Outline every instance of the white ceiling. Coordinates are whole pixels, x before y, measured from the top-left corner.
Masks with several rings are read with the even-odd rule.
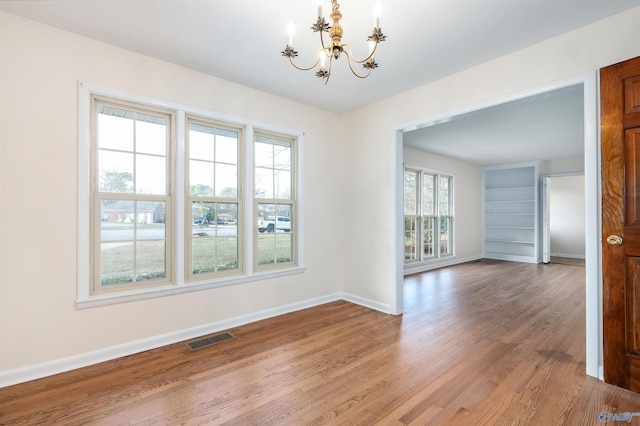
[[[446,122],[404,133],[404,145],[483,166],[516,163],[527,161],[542,161],[584,155],[584,107],[583,84],[569,87],[453,117]]]
[[[378,47],[376,59],[380,66],[368,79],[360,80],[352,76],[343,57],[335,65],[329,84],[324,87],[312,72],[296,71],[280,53],[286,44],[288,23],[292,21],[296,29],[293,46],[300,52],[300,64],[311,64],[319,50],[318,34],[308,29],[317,17],[317,0],[38,0],[22,1],[0,0],[0,9],[111,44],[177,64],[260,90],[327,110],[342,113],[385,98],[596,21],[640,4],[639,0],[381,0],[382,11],[380,25],[388,39]],[[341,0],[340,9],[343,15],[344,42],[350,43],[358,56],[365,56],[367,49],[366,37],[371,33],[375,0]],[[324,14],[328,17],[331,2],[323,0]]]
[[[325,110],[344,113],[397,94],[640,5],[640,0],[381,0],[382,11],[380,24],[387,40],[379,46],[375,56],[379,66],[368,79],[357,79],[350,72],[343,57],[335,64],[330,81],[324,87],[313,72],[295,70],[280,53],[287,42],[287,27],[290,21],[295,25],[294,46],[299,52],[300,65],[312,64],[319,49],[318,34],[308,29],[317,17],[317,0],[88,0],[24,1],[0,0],[0,9],[114,45]],[[454,118],[450,122],[405,133],[405,144],[482,165],[549,159],[581,154],[583,150],[582,95],[580,86]],[[355,54],[361,57],[367,52],[366,38],[374,24],[373,11],[376,0],[340,0],[344,42],[351,44]],[[328,18],[330,0],[323,0],[324,15]]]

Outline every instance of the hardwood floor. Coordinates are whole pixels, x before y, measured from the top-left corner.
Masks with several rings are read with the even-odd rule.
[[[559,257],[551,256],[550,259],[550,263],[567,264],[567,265],[584,266],[586,265],[585,259],[581,259],[564,257]]]
[[[407,277],[405,281],[405,315],[394,317],[346,302],[336,302],[229,330],[237,337],[214,346],[192,352],[182,343],[0,390],[0,425],[193,425],[206,424],[269,425],[335,424],[340,425],[600,425],[599,412],[640,412],[640,395],[606,384],[585,375],[585,317],[584,267],[559,264],[538,265],[484,260]],[[631,424],[640,424],[640,418],[633,418]]]

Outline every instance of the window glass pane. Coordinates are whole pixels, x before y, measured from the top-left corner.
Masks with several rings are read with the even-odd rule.
[[[215,158],[216,162],[231,164],[237,164],[238,150],[238,132],[222,131],[218,130],[219,133],[216,137],[216,156]]]
[[[268,219],[268,218],[272,218],[275,214],[275,204],[268,204],[258,203],[257,215],[258,219],[257,227],[259,232],[266,232],[268,227],[270,228],[268,232],[273,232],[276,226],[269,227]]]
[[[285,145],[274,145],[274,162],[273,167],[277,169],[286,170],[291,170],[291,153],[290,142]]]
[[[273,233],[274,234],[260,234],[258,237],[258,265],[268,265],[276,263],[276,238],[277,234]]]
[[[277,170],[275,172],[275,198],[280,199],[292,199],[291,186],[291,171]]]
[[[101,200],[100,222],[101,228],[101,241],[128,241],[133,240],[134,220],[135,215],[134,210],[134,201],[110,200]]]
[[[276,263],[287,263],[293,261],[293,253],[292,234],[276,234]]]
[[[209,127],[191,123],[190,127],[188,145],[189,143],[189,158],[193,159],[197,159],[210,161],[214,161],[214,140],[213,129]]]
[[[423,257],[432,257],[435,255],[434,250],[434,239],[435,221],[435,217],[425,217],[423,223]]]
[[[423,194],[422,198],[423,208],[423,215],[435,215],[435,175],[428,174],[424,174],[423,179]]]
[[[134,270],[134,242],[122,243],[103,243],[100,244],[100,283],[103,287],[117,284],[133,282]]]
[[[450,209],[451,205],[450,194],[451,194],[450,187],[451,178],[447,176],[441,176],[439,183],[439,201],[440,215],[451,215]]]
[[[451,218],[447,217],[442,217],[440,220],[440,254],[445,255],[452,254],[451,247],[452,241],[451,222]]]
[[[213,163],[201,161],[191,160],[189,164],[190,194],[192,196],[213,196],[214,169]]]
[[[264,143],[256,142],[254,146],[255,154],[255,167],[267,167],[272,168],[274,163],[273,154],[273,145],[269,143]]]
[[[291,234],[279,233],[267,233],[258,235],[258,265],[264,265],[293,262],[293,254],[292,236]]]
[[[136,168],[135,177],[136,193],[141,194],[167,194],[166,173],[166,158],[157,156],[145,155],[136,155]]]
[[[215,180],[215,195],[221,197],[233,198],[237,197],[237,166],[216,163],[215,172],[216,179]]]
[[[135,142],[136,152],[165,156],[167,147],[167,127],[165,118],[138,113],[136,123],[136,138]]]
[[[418,174],[417,172],[405,170],[404,175],[404,213],[407,215],[413,215],[417,214],[417,178]]]
[[[209,273],[224,270],[237,269],[239,256],[238,245],[238,203],[212,203],[192,202],[192,273],[197,274]]]
[[[277,213],[276,220],[276,231],[283,232],[290,232],[292,228],[292,205],[277,205],[276,208]]]
[[[136,243],[135,263],[136,281],[146,281],[166,278],[166,273],[165,268],[166,264],[165,260],[166,256],[165,244],[165,240],[156,240],[154,241],[140,241]]]
[[[218,225],[224,225],[225,229],[224,235],[238,236],[238,204],[234,203],[218,203],[218,214],[217,221]],[[223,234],[220,230],[219,233],[221,235]]]
[[[97,135],[99,148],[105,148],[133,152],[134,126],[133,115],[131,112],[121,109],[100,105],[98,115],[98,130]]]
[[[210,227],[215,225],[216,211],[216,203],[209,203],[196,201],[192,203],[192,223],[194,227],[193,235],[202,234],[201,230],[206,227]],[[213,231],[207,231],[203,234],[210,235],[215,235]],[[198,235],[202,237],[206,235]],[[199,231],[196,231],[196,226]]]
[[[417,218],[405,217],[404,236],[404,242],[405,260],[412,260],[416,259],[416,240]]]
[[[133,192],[133,155],[128,153],[124,153],[105,150],[99,150],[98,156],[99,192],[122,193],[129,193]]]
[[[263,265],[293,262],[293,238],[291,234],[293,227],[293,217],[292,219],[293,208],[293,204],[268,204],[260,203],[258,206],[258,230],[260,234],[258,236],[258,265]]]
[[[255,168],[255,198],[274,198],[274,193],[273,170],[271,169],[259,168]]]
[[[164,221],[166,208],[164,202],[136,202],[136,215],[137,219],[136,224],[136,239],[141,240],[141,239],[148,240],[154,239],[157,240],[165,240],[165,225]]]

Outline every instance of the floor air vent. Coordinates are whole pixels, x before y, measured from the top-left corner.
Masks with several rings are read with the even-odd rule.
[[[187,345],[192,351],[206,347],[228,340],[234,339],[235,337],[234,335],[228,332],[217,334],[209,336],[187,343]]]

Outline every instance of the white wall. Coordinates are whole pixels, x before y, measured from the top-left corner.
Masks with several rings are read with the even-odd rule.
[[[482,256],[482,170],[479,166],[405,146],[402,151],[405,165],[426,168],[454,174],[455,178],[454,198],[455,214],[455,259],[449,258],[443,259],[448,263],[459,261],[476,259]],[[407,267],[406,271],[414,272],[418,270],[424,270],[426,265],[416,268]]]
[[[640,54],[640,7],[622,14],[497,59],[339,117],[144,56],[90,40],[0,12],[1,99],[0,160],[0,372],[22,368],[132,342],[303,301],[312,300],[343,291],[384,308],[394,306],[399,259],[396,250],[398,231],[396,172],[399,156],[395,130],[406,123],[502,98],[594,70]],[[306,247],[307,272],[302,275],[80,311],[75,309],[76,285],[76,206],[77,80],[268,123],[305,132]],[[316,224],[335,215],[338,208],[342,218],[331,233]],[[327,137],[326,129],[340,129]],[[48,212],[46,221],[42,221],[42,209]]]
[[[541,175],[545,175],[567,173],[580,173],[584,174],[585,168],[585,162],[584,155],[579,155],[577,156],[567,157],[544,161],[540,164],[539,173]]]
[[[571,257],[585,259],[585,179],[583,175],[578,176],[563,176],[551,177],[550,182],[550,233],[551,237],[550,248],[551,256]]]
[[[3,373],[81,355],[129,344],[266,310],[313,301],[336,294],[341,290],[339,236],[318,225],[335,216],[339,202],[336,191],[345,186],[344,165],[338,154],[344,141],[327,138],[325,132],[338,117],[328,113],[148,57],[91,40],[0,11],[2,118],[0,129],[0,192],[3,204],[0,214],[0,385]],[[306,273],[274,279],[147,300],[81,310],[76,310],[77,182],[78,80],[97,85],[204,109],[257,122],[305,132],[304,163],[306,262]]]
[[[349,214],[344,223],[354,224],[349,233],[345,248],[359,247],[350,253],[344,279],[345,291],[393,305],[398,293],[392,288],[397,280],[398,264],[402,261],[395,255],[397,230],[392,224],[381,223],[381,218],[396,218],[396,166],[398,153],[393,145],[397,143],[392,129],[404,128],[422,122],[427,118],[443,115],[450,111],[469,110],[475,105],[485,106],[495,100],[510,98],[535,88],[594,71],[604,66],[640,55],[640,38],[637,31],[640,26],[640,7],[532,46],[355,111],[344,116],[351,124],[345,148],[355,175],[368,178],[353,190],[363,189],[355,199],[344,193],[342,202]]]

